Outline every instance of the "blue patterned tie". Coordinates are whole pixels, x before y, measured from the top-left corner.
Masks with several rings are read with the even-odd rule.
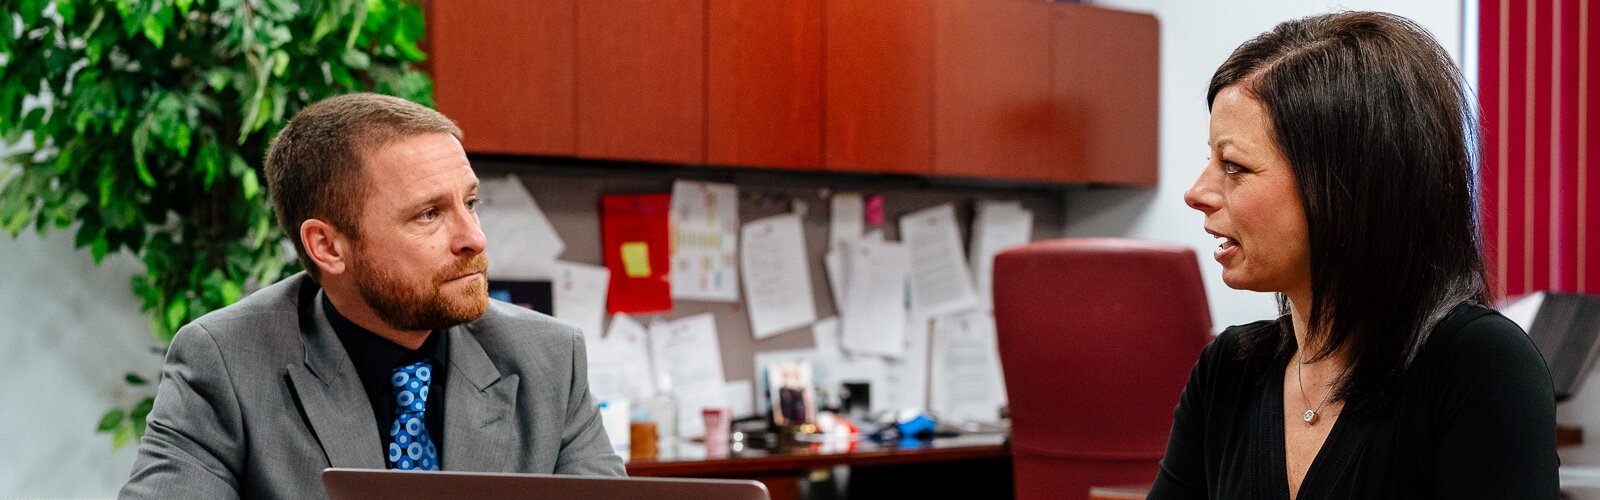
[[[424,421],[424,415],[432,372],[431,362],[425,359],[411,364],[395,368],[390,380],[395,398],[395,418],[391,426],[387,454],[387,468],[399,470],[439,470],[437,449],[430,437]]]

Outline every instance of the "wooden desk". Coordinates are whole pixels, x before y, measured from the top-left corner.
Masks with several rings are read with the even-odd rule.
[[[902,466],[919,467],[961,467],[976,463],[991,464],[1004,462],[1009,487],[1010,451],[1003,434],[977,434],[905,445],[861,441],[826,446],[818,444],[782,450],[745,449],[709,456],[701,445],[680,445],[679,449],[653,458],[628,460],[627,469],[630,476],[753,479],[766,484],[774,500],[799,498],[800,481],[817,471],[843,465],[852,467],[852,482],[861,473],[871,476],[874,470],[894,470]]]
[[[1089,495],[1089,500],[1143,500],[1148,496],[1153,485],[1152,483],[1129,484],[1128,485],[1105,487],[1096,487],[1090,488]]]

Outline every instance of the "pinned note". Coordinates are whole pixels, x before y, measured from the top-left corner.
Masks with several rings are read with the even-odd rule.
[[[607,311],[614,313],[641,313],[667,311],[672,309],[670,270],[668,251],[670,244],[669,220],[670,194],[649,195],[606,195],[601,197],[602,249],[605,266],[611,271],[607,296]]]
[[[864,206],[865,218],[868,225],[878,226],[884,224],[886,220],[884,197],[880,194],[870,196],[866,198]]]
[[[621,245],[621,254],[627,277],[635,278],[651,276],[651,269],[649,260],[649,246],[647,242],[628,242]]]
[[[843,248],[843,295],[845,299],[840,310],[840,345],[852,354],[873,354],[894,357],[902,356],[905,325],[905,283],[910,264],[905,247],[897,243],[864,239],[845,242]]]
[[[489,259],[488,276],[498,280],[544,280],[550,277],[555,259],[565,250],[564,243],[534,199],[515,174],[483,180],[478,189],[480,204],[477,210],[481,229],[488,241],[486,252]]]
[[[721,353],[714,318],[711,313],[704,313],[672,321],[653,324],[649,327],[650,346],[656,372],[670,382],[670,389],[677,400],[678,436],[687,439],[699,437],[705,432],[701,412],[705,408],[726,408],[729,404],[723,370]]]
[[[1006,404],[1006,392],[1000,366],[993,316],[987,311],[975,310],[966,313],[938,318],[934,322],[932,341],[933,363],[932,367],[933,389],[931,407],[941,419],[957,421],[993,422],[999,420],[999,408]]]
[[[863,231],[864,215],[864,203],[860,193],[848,192],[841,192],[833,195],[830,199],[829,252],[836,250],[842,241],[860,237]]]
[[[750,316],[752,332],[757,340],[810,324],[816,319],[816,315],[800,217],[794,214],[784,214],[746,223],[741,232],[742,249],[740,256],[746,299],[746,308]]]
[[[672,204],[672,224],[675,235],[672,259],[672,296],[677,299],[719,302],[737,302],[739,297],[737,252],[738,244],[738,189],[735,185],[685,181],[675,181],[673,185]]]
[[[656,385],[651,365],[646,328],[626,314],[618,314],[612,318],[610,329],[603,338],[587,342],[588,368],[591,390],[599,399],[606,400],[626,399],[641,404],[656,396]]]
[[[964,255],[953,206],[947,203],[903,216],[900,220],[901,237],[909,251],[911,266],[910,285],[912,310],[920,316],[932,317],[967,310],[979,305]]]
[[[586,340],[591,343],[599,340],[604,332],[605,304],[610,271],[604,267],[570,262],[558,262],[556,275],[553,284],[553,316],[580,328],[583,332]]]
[[[977,204],[972,231],[970,261],[979,305],[989,309],[992,298],[992,271],[994,256],[1004,250],[1028,243],[1031,238],[1033,213],[1017,202],[981,201]]]

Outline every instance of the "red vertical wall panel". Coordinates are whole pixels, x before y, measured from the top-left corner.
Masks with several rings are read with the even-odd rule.
[[[1600,128],[1595,123],[1600,114],[1593,97],[1600,96],[1599,62],[1600,38],[1593,32],[1600,15],[1588,0],[1479,0],[1479,97],[1484,136],[1480,167],[1480,213],[1490,275],[1498,296],[1515,296],[1543,290],[1600,294],[1600,202],[1590,202],[1590,195],[1600,193]]]
[[[1499,197],[1505,192],[1499,176],[1503,168],[1501,141],[1504,135],[1500,128],[1503,119],[1500,109],[1502,100],[1501,59],[1499,55],[1502,41],[1500,0],[1485,0],[1481,2],[1478,51],[1482,55],[1478,69],[1478,94],[1480,101],[1480,113],[1482,154],[1479,163],[1479,207],[1481,232],[1486,252],[1486,264],[1491,288],[1500,296],[1505,282],[1502,244],[1499,237],[1503,232],[1504,218],[1499,215],[1503,207]]]

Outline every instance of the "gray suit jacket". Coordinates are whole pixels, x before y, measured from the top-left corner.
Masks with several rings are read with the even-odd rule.
[[[119,493],[125,498],[324,498],[320,474],[324,467],[385,468],[385,457],[370,402],[350,359],[325,317],[318,285],[303,272],[258,291],[235,305],[213,312],[182,328],[174,338],[130,480]],[[488,311],[477,321],[448,329],[450,370],[441,461],[446,470],[625,476],[622,460],[613,453],[587,384],[586,359],[581,332],[546,315],[492,300]]]

